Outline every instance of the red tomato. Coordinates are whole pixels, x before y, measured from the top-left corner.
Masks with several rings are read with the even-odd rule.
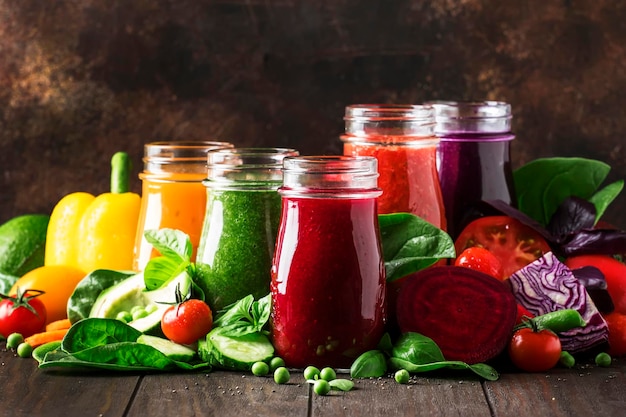
[[[626,355],[626,315],[621,314],[616,312],[612,312],[604,317],[607,323],[609,331],[609,347],[608,352],[611,356],[618,357]]]
[[[499,259],[492,253],[488,250],[482,247],[469,247],[462,252],[455,260],[455,266],[466,267],[489,275],[501,280],[505,278],[503,275],[503,266]]]
[[[164,313],[161,323],[161,327],[164,334],[168,339],[180,344],[191,344],[206,336],[211,329],[213,322],[212,313],[209,307],[204,301],[196,299],[191,299],[170,307]]]
[[[554,332],[546,330],[535,331],[531,328],[526,327],[516,331],[513,336],[508,348],[509,356],[515,366],[521,370],[528,372],[541,372],[546,371],[552,368],[558,363],[562,349],[560,340]]]
[[[20,333],[23,337],[27,337],[44,330],[47,316],[45,306],[41,300],[37,298],[42,293],[38,291],[28,290],[23,294],[18,287],[17,294],[0,300],[0,334],[7,338],[12,333]]]
[[[517,313],[516,320],[515,324],[517,325],[522,323],[525,321],[524,317],[533,318],[534,316],[533,314],[520,304],[518,302],[517,307]]]
[[[456,253],[461,253],[469,247],[482,247],[493,253],[503,266],[503,275],[506,279],[513,273],[532,262],[551,250],[547,243],[540,234],[531,228],[508,216],[486,216],[473,221],[466,226],[455,242]]]
[[[626,265],[607,255],[581,255],[566,259],[565,264],[571,269],[576,269],[585,266],[593,266],[599,269],[603,274],[607,283],[607,290],[615,307],[615,311],[621,314],[626,314]]]

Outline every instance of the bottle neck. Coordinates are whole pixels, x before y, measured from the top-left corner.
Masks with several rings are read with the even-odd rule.
[[[512,117],[510,104],[495,101],[473,102],[433,101],[427,103],[435,109],[435,118],[436,122],[435,133],[442,138],[454,137],[458,140],[471,139],[473,135],[484,135],[487,141],[493,136],[493,140],[512,140],[511,129],[511,123]],[[503,139],[509,137],[511,139]]]
[[[341,139],[348,140],[359,138],[353,140],[363,140],[368,138],[385,137],[397,142],[406,141],[413,141],[433,137],[435,124],[434,115],[434,110],[431,106],[413,105],[387,105],[373,104],[371,105],[353,105],[346,107],[344,119],[345,123],[345,136]]]
[[[304,157],[285,158],[283,172],[283,185],[279,190],[284,197],[317,198],[377,198],[382,192],[377,186],[378,175],[376,158],[362,156],[310,156]]]

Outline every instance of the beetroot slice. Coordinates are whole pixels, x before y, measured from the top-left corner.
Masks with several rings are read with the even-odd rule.
[[[431,338],[436,342],[447,360],[458,360],[471,364],[488,361],[502,352],[510,339],[515,322],[517,309],[515,297],[504,283],[490,276],[464,267],[448,266],[439,266],[425,269],[409,277],[402,287],[398,296],[396,311],[398,324],[402,332],[415,332]]]

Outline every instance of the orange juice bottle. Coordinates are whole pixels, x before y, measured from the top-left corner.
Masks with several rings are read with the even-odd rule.
[[[146,240],[144,234],[145,230],[168,228],[180,230],[189,235],[193,248],[192,260],[194,262],[202,228],[206,206],[206,189],[202,182],[206,177],[207,173],[206,163],[208,150],[233,147],[231,143],[212,141],[179,141],[175,142],[157,142],[149,143],[144,146],[144,171],[138,175],[142,182],[142,200],[135,243],[133,262],[133,270],[142,271],[150,259],[158,254]]]

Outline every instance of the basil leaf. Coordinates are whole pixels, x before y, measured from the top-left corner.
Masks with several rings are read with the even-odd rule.
[[[177,259],[189,262],[193,251],[192,245],[189,236],[180,230],[163,228],[159,230],[148,230],[144,232],[144,236],[149,243],[165,257]]]
[[[596,222],[601,218],[604,213],[606,209],[615,198],[619,195],[622,190],[624,186],[624,180],[619,180],[608,185],[594,194],[589,200],[589,201],[595,205],[596,211]]]
[[[360,355],[352,364],[350,370],[350,376],[353,378],[360,378],[381,377],[385,375],[387,371],[387,361],[385,356],[380,350],[370,350]]]
[[[463,370],[469,370],[481,377],[487,380],[492,381],[499,379],[499,373],[492,367],[482,363],[470,365],[460,361],[443,361],[424,364],[415,364],[403,359],[393,357],[389,359],[394,369],[404,369],[411,373],[420,373],[433,371],[442,369]]]
[[[391,282],[432,265],[441,259],[448,258],[454,258],[456,255],[453,241],[447,233],[428,222],[414,215],[407,213],[379,214],[379,223],[381,239],[387,282]]]
[[[344,379],[339,378],[329,381],[330,388],[334,390],[344,391],[346,392],[351,390],[354,386],[354,382],[346,379]]]
[[[530,162],[514,171],[513,177],[517,196],[518,208],[523,212],[539,222],[544,226],[548,224],[553,214],[561,203],[568,197],[575,196],[584,199],[588,199],[593,195],[609,173],[610,166],[600,161],[582,158],[570,158],[558,157],[556,158],[541,158]]]
[[[189,261],[186,261],[180,258],[173,258],[160,256],[150,259],[143,271],[145,285],[147,290],[154,290],[159,288],[181,273],[186,270],[189,265]]]
[[[445,359],[442,352],[436,343],[430,338],[421,334],[413,332],[408,332],[401,335],[396,342],[392,350],[392,357],[402,359],[418,365],[444,361]]]

